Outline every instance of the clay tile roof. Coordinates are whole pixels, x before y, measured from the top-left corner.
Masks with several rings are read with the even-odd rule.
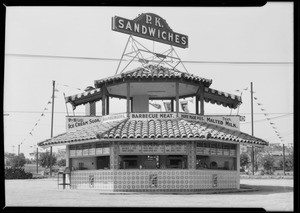
[[[122,139],[153,138],[192,138],[215,139],[227,141],[232,141],[249,144],[268,145],[268,142],[239,131],[235,131],[211,124],[208,124],[204,122],[193,122],[182,119],[156,120],[145,120],[123,119],[125,120],[102,123],[99,123],[70,132],[65,133],[39,143],[39,146],[54,144],[59,144],[97,139],[103,139],[107,140]]]
[[[243,143],[248,143],[253,144],[257,143],[261,145],[267,145],[267,142],[244,133],[237,131],[226,129],[215,125],[204,123],[187,121],[183,119],[157,120],[146,120],[140,121],[129,119],[120,124],[99,136],[103,139],[103,135],[112,135],[111,139],[112,138],[119,138],[121,137],[114,132],[119,129],[119,132],[124,131],[123,137],[124,139],[128,138],[208,138],[217,139],[222,140],[235,141]],[[136,127],[134,130],[129,128],[126,129],[127,126]]]
[[[120,123],[122,123],[123,120],[119,121],[117,121],[102,123],[97,123],[90,125],[86,127],[79,128],[72,131],[57,135],[51,139],[48,139],[38,143],[39,146],[43,146],[53,144],[65,144],[71,142],[85,141],[88,140],[98,139],[98,135],[103,133]]]
[[[164,67],[159,65],[155,65],[149,64],[149,65],[142,67],[137,68],[133,70],[129,71],[106,78],[98,80],[95,80],[95,86],[98,87],[103,84],[107,84],[119,81],[122,81],[126,79],[150,79],[148,78],[157,79],[178,79],[182,78],[184,80],[191,81],[195,83],[201,83],[208,87],[211,85],[212,81],[211,79],[207,79],[196,76],[192,74],[186,73],[176,70]]]

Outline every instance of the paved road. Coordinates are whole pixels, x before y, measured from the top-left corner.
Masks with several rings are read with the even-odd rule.
[[[181,194],[183,195],[173,194],[169,195],[165,194],[126,194],[108,193],[102,194],[97,190],[63,190],[57,188],[56,179],[38,179],[33,180],[5,180],[6,206],[43,206],[99,207],[218,207],[261,207],[268,211],[293,211],[293,180],[289,179],[241,179],[241,183],[251,187],[256,187],[260,191],[219,194]]]

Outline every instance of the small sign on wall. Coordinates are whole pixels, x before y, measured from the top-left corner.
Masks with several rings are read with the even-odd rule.
[[[212,177],[212,185],[213,187],[217,187],[217,174],[213,174]]]
[[[150,187],[153,188],[157,188],[157,181],[158,177],[157,174],[150,174]]]
[[[89,175],[89,188],[94,188],[94,175]]]

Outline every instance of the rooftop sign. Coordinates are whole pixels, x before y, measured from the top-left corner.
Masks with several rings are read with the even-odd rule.
[[[174,32],[168,25],[166,21],[159,16],[155,14],[151,13],[143,13],[136,18],[131,20],[117,16],[112,18],[112,30],[144,38],[171,45],[176,46],[182,48],[188,48],[188,36],[178,33]]]

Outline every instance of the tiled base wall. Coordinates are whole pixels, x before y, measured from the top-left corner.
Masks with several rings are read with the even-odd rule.
[[[125,192],[193,192],[211,189],[235,189],[239,188],[239,177],[236,171],[203,170],[110,170],[106,171],[94,170],[89,171],[72,171],[71,178],[71,189],[98,189],[106,191]]]

